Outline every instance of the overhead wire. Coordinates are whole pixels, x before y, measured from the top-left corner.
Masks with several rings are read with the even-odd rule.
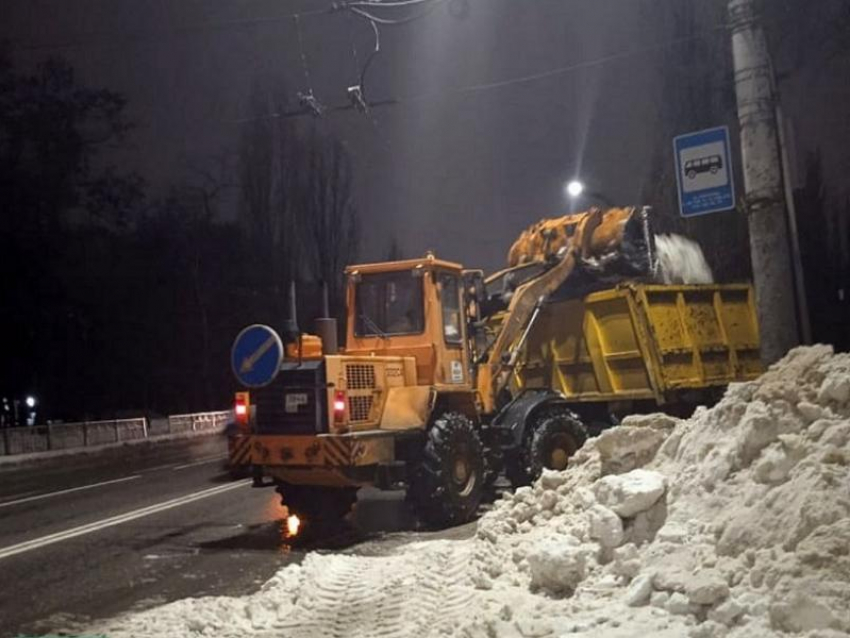
[[[383,2],[359,0],[351,2],[333,2],[329,7],[277,16],[226,21],[181,27],[163,31],[120,34],[93,34],[84,41],[48,44],[34,44],[28,45],[12,42],[8,47],[12,50],[52,50],[96,45],[113,41],[127,42],[235,27],[249,27],[255,25],[293,20],[296,26],[303,74],[308,86],[308,95],[312,95],[309,67],[300,30],[300,19],[309,16],[328,15],[346,10],[351,14],[368,21],[372,27],[375,38],[375,46],[360,72],[360,85],[362,90],[366,74],[376,54],[380,52],[380,35],[379,26],[391,26],[405,24],[425,17],[448,0],[390,0]],[[421,101],[445,95],[474,93],[529,83],[620,60],[661,50],[701,38],[720,29],[726,29],[728,25],[722,24],[693,35],[685,36],[645,47],[615,53],[605,56],[514,78],[445,89],[402,98],[391,98],[370,103],[369,106],[396,105]],[[427,10],[399,18],[386,18],[372,14],[373,9],[400,9],[416,6],[427,6]],[[297,117],[314,113],[315,109],[305,108],[298,111],[270,114],[266,116],[229,120],[235,123],[243,123],[271,117]],[[326,111],[339,111],[350,110],[354,107],[350,105],[327,107]],[[356,63],[356,45],[353,49]]]
[[[335,6],[347,10],[350,14],[367,20],[372,29],[374,37],[374,46],[360,71],[358,84],[348,88],[348,95],[355,107],[365,114],[369,109],[369,103],[366,94],[366,75],[373,61],[381,53],[381,37],[379,25],[386,26],[394,26],[408,23],[425,17],[446,0],[394,0],[390,2],[370,2],[366,1],[348,2],[343,2]],[[363,7],[387,9],[405,8],[419,5],[428,5],[424,11],[400,18],[386,18],[375,15],[365,10]]]
[[[701,39],[719,30],[727,28],[725,24],[706,29],[697,34],[671,39],[654,45],[630,50],[622,51],[597,58],[522,76],[496,81],[452,88],[441,91],[430,92],[418,95],[400,99],[399,102],[408,102],[420,100],[433,96],[447,94],[470,93],[495,89],[532,82],[616,61],[659,51],[692,41]]]
[[[304,80],[306,87],[306,92],[298,92],[297,96],[301,106],[315,116],[319,116],[324,112],[325,108],[314,95],[311,78],[300,25],[300,19],[298,15],[294,15],[293,19],[295,26],[297,42]]]
[[[343,3],[348,7],[392,8],[398,8],[426,4],[434,0],[397,0],[377,1],[359,0]]]
[[[11,43],[9,49],[15,51],[44,51],[91,46],[151,41],[182,35],[220,29],[245,27],[292,20],[295,26],[301,65],[307,93],[299,93],[298,97],[305,113],[310,113],[317,116],[328,109],[322,105],[314,95],[300,24],[302,18],[310,16],[327,15],[344,11],[353,16],[367,20],[371,27],[374,38],[374,47],[359,70],[358,84],[349,88],[349,96],[356,107],[365,112],[370,105],[365,97],[365,86],[366,76],[374,60],[381,50],[381,38],[379,26],[392,26],[410,23],[430,15],[436,8],[448,0],[390,0],[383,2],[364,0],[347,1],[341,0],[332,2],[324,8],[298,12],[280,16],[224,21],[179,27],[167,30],[118,34],[104,33],[87,34],[82,40],[59,43],[31,44]],[[423,6],[427,8],[412,15],[391,18],[375,15],[370,11],[394,11]],[[357,60],[356,46],[353,42],[355,65]]]
[[[428,7],[422,11],[413,15],[399,18],[388,18],[377,16],[365,10],[358,5],[351,4],[347,5],[348,10],[357,15],[380,25],[387,26],[395,26],[410,23],[425,17],[433,13],[439,5],[444,4],[447,0],[424,0]],[[380,6],[370,3],[364,3],[373,8]]]
[[[367,58],[360,72],[359,82],[361,87],[364,87],[365,83],[365,77],[368,70],[375,57],[380,53],[381,49],[380,31],[377,25],[374,21],[370,21],[374,36],[374,48]]]
[[[492,82],[475,84],[428,92],[405,97],[385,99],[371,104],[372,106],[401,105],[414,103],[449,95],[461,95],[498,89],[537,81],[629,58],[663,50],[706,37],[728,27],[724,23],[694,34],[664,41],[650,46],[617,52],[604,56],[534,73]],[[246,118],[232,121],[238,123],[249,122],[259,118]],[[351,107],[332,109],[333,110],[350,110]],[[304,115],[292,113],[287,116]]]

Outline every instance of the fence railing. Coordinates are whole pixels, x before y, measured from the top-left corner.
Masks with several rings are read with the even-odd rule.
[[[152,419],[142,418],[84,422],[10,428],[0,428],[0,454],[4,456],[58,450],[62,450],[145,439],[151,436],[173,434],[197,431],[211,431],[224,429],[231,412],[223,411],[170,416],[166,418]]]

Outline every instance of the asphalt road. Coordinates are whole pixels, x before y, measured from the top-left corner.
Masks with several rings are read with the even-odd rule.
[[[148,468],[111,468],[50,477],[48,484],[28,486],[28,491],[0,495],[0,636],[80,633],[89,621],[190,596],[241,595],[255,590],[283,565],[300,561],[308,550],[381,552],[397,544],[432,534],[411,533],[413,522],[406,514],[398,494],[363,491],[353,516],[359,531],[326,541],[322,547],[291,547],[281,533],[282,511],[274,489],[254,489],[248,480],[232,481],[224,472],[224,447],[217,455]],[[444,537],[470,536],[473,525],[437,534]]]

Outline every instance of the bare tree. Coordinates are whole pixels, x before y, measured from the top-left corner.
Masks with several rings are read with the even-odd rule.
[[[353,174],[350,157],[344,146],[336,139],[323,135],[313,125],[305,146],[308,158],[306,173],[301,184],[297,210],[305,260],[313,278],[327,284],[333,312],[342,306],[342,271],[355,259],[359,237],[359,215],[353,200],[352,187]]]
[[[266,315],[265,320],[274,321],[282,317],[287,282],[298,277],[299,241],[296,216],[292,204],[300,199],[296,192],[300,187],[296,166],[303,161],[304,145],[298,136],[294,123],[282,119],[277,115],[285,110],[285,101],[275,95],[285,95],[283,90],[275,92],[265,88],[260,81],[254,83],[251,99],[251,119],[246,123],[242,134],[239,152],[239,176],[241,195],[241,220],[251,257],[249,292],[251,297],[260,297],[265,301],[253,310]]]
[[[327,283],[333,312],[342,306],[342,270],[355,258],[358,242],[358,215],[353,199],[353,172],[349,154],[338,140],[320,131],[315,121],[305,133],[302,121],[281,117],[286,103],[257,82],[251,100],[252,119],[247,123],[243,134],[239,157],[243,225],[253,258],[252,277],[255,288],[266,293],[264,297],[274,299],[273,308],[258,308],[272,314],[269,321],[283,318],[286,284],[293,279]]]

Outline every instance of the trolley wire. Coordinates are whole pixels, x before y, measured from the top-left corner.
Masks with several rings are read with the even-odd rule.
[[[592,59],[525,75],[495,81],[448,88],[404,97],[383,99],[369,104],[369,107],[411,104],[447,96],[471,94],[531,83],[622,60],[661,51],[704,38],[728,27],[724,23],[690,35],[672,39],[652,45],[618,52]],[[300,117],[308,113],[300,110],[231,120],[232,123],[245,123],[269,117]],[[331,108],[329,111],[343,111],[352,110],[352,105]]]

